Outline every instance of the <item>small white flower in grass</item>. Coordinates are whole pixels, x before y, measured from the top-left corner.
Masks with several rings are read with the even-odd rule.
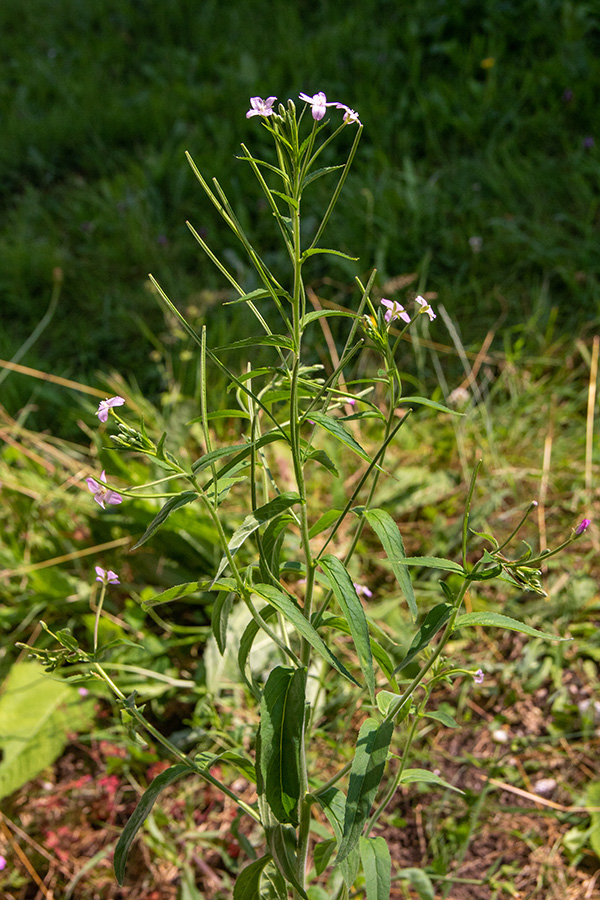
[[[482,669],[481,668],[476,671],[476,672],[473,677],[474,682],[478,684],[479,684],[483,683],[484,679],[484,673]]]
[[[416,302],[423,308],[419,311],[425,313],[429,316],[430,321],[433,321],[436,317],[436,315],[431,307],[423,297],[419,295],[415,298],[415,302]]]
[[[97,416],[102,423],[107,421],[110,408],[117,407],[123,405],[125,402],[124,398],[117,396],[112,398],[108,398],[100,402],[97,412]]]
[[[96,576],[95,580],[104,584],[108,584],[112,583],[119,584],[120,582],[118,576],[114,571],[110,570],[106,570],[99,566],[95,566]]]
[[[86,479],[87,486],[94,496],[94,500],[104,509],[107,505],[117,505],[122,502],[122,498],[118,493],[99,483],[91,477]],[[104,469],[101,474],[101,481],[105,482],[106,480]]]
[[[353,582],[357,595],[359,596],[363,595],[368,599],[372,598],[373,594],[371,590],[367,586],[363,585]]]
[[[409,324],[411,320],[411,316],[407,313],[402,305],[396,301],[392,301],[382,298],[381,303],[387,310],[384,317],[388,324],[395,319],[399,318]]]
[[[326,107],[331,106],[337,106],[337,102],[328,102],[325,93],[319,92],[312,96],[312,97],[302,92],[298,95],[300,99],[312,106],[312,118],[318,121],[324,117],[326,111]]]
[[[353,124],[355,123],[361,125],[361,123],[357,112],[346,105],[341,103],[337,103],[336,108],[345,110],[343,118],[344,123],[349,124]]]
[[[250,118],[254,116],[259,116],[268,117],[274,114],[273,105],[277,98],[273,96],[264,100],[259,97],[254,97],[250,98],[251,108],[246,114],[246,118]]]

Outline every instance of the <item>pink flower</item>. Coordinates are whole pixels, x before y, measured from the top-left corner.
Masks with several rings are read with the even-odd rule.
[[[372,591],[367,587],[354,582],[353,584],[355,588],[356,592],[358,596],[364,595],[369,600],[373,595]]]
[[[81,697],[85,697],[89,695],[89,691],[88,689],[84,687],[80,687],[79,689],[78,687],[78,693]]]
[[[4,856],[0,855],[0,871],[4,870],[6,868],[7,862],[6,858]]]
[[[335,108],[342,109],[345,111],[343,119],[344,123],[349,124],[357,123],[357,124],[361,125],[357,112],[350,108],[346,105],[341,103],[337,103]]]
[[[588,519],[584,519],[577,527],[575,530],[575,535],[578,536],[586,532],[589,527],[592,521]]]
[[[422,308],[419,312],[427,313],[431,322],[436,318],[436,315],[431,307],[423,297],[419,295],[415,298],[415,302],[417,302]]]
[[[124,398],[117,396],[112,398],[108,398],[100,402],[97,412],[98,417],[101,422],[106,422],[108,417],[109,409],[115,407],[123,405],[125,402]]]
[[[322,92],[317,93],[311,97],[306,94],[301,92],[299,98],[312,106],[312,118],[318,121],[324,117],[326,111],[326,107],[331,106],[337,106],[336,102],[327,102],[326,95]]]
[[[246,114],[246,118],[250,118],[254,116],[259,116],[268,117],[274,114],[273,103],[278,99],[274,95],[264,100],[259,97],[254,97],[250,98],[251,108]]]
[[[118,584],[120,583],[118,576],[114,571],[110,570],[104,570],[101,566],[96,566],[95,569],[97,576],[95,580],[101,582],[105,584],[113,583]]]
[[[89,490],[93,493],[95,501],[104,509],[106,504],[111,505],[117,505],[122,502],[122,498],[117,492],[113,491],[104,485],[99,483],[94,479],[90,477],[85,480]],[[105,482],[106,480],[104,469],[101,474],[101,481]]]
[[[390,301],[382,297],[381,304],[388,309],[384,317],[386,322],[389,323],[396,318],[400,318],[407,323],[410,323],[411,319],[409,314],[405,310],[403,306],[395,301]]]
[[[473,677],[474,682],[478,684],[479,684],[483,683],[484,679],[484,673],[482,669],[481,668],[476,671],[476,672]]]

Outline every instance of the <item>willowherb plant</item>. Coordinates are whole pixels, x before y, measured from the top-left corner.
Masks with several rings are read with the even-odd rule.
[[[313,255],[346,255],[321,243],[355,155],[363,128],[355,111],[320,94],[299,94],[305,105],[299,115],[292,100],[275,108],[276,97],[252,98],[248,118],[257,116],[273,140],[274,158],[258,160],[243,144],[241,159],[250,166],[264,194],[286,252],[289,268],[286,278],[276,277],[246,234],[219,183],[209,184],[188,158],[203,190],[242,246],[261,284],[249,294],[193,227],[193,236],[256,318],[260,333],[212,351],[204,327],[198,335],[154,280],[163,301],[197,345],[201,380],[200,422],[205,453],[188,467],[169,450],[166,433],[156,443],[143,428],[128,425],[115,410],[126,402],[119,396],[100,402],[99,421],[116,420],[115,447],[146,455],[165,471],[165,503],[136,545],[148,540],[174,510],[199,501],[219,536],[222,557],[212,580],[176,585],[144,605],[153,607],[203,590],[217,592],[211,629],[221,654],[226,650],[228,619],[234,604],[243,604],[250,614],[238,651],[240,681],[255,699],[259,720],[252,756],[239,746],[220,753],[183,754],[147,720],[134,695],[126,697],[105,671],[101,661],[112,645],[98,646],[98,625],[106,590],[119,576],[96,567],[101,587],[92,652],[81,650],[66,630],[55,635],[63,649],[50,653],[35,651],[50,668],[76,661],[111,686],[133,727],[144,729],[171,752],[176,762],[154,779],[122,834],[115,853],[116,878],[123,883],[130,844],[164,788],[185,776],[198,776],[222,791],[265,831],[261,855],[241,870],[232,892],[235,900],[265,897],[346,898],[355,885],[372,900],[389,898],[392,866],[386,840],[373,832],[399,784],[421,781],[449,786],[431,771],[407,767],[412,741],[435,684],[462,673],[481,683],[484,671],[471,672],[444,656],[451,634],[470,625],[494,626],[561,641],[500,613],[462,613],[466,591],[476,582],[499,578],[519,588],[541,592],[540,564],[585,532],[590,522],[585,519],[559,548],[536,555],[529,547],[518,559],[504,553],[535,504],[530,505],[510,538],[501,544],[490,534],[475,534],[489,545],[473,565],[468,560],[469,519],[477,468],[465,499],[461,562],[439,557],[407,557],[399,527],[387,510],[374,506],[378,486],[386,477],[386,452],[416,405],[449,411],[426,397],[404,395],[396,358],[402,336],[422,314],[435,321],[435,312],[423,296],[405,301],[371,299],[375,272],[364,286],[359,280],[357,309],[308,309],[304,272]],[[353,757],[323,782],[311,767],[314,762],[315,691],[306,689],[310,678],[322,692],[331,677],[343,679],[370,712],[360,726]],[[400,661],[369,616],[370,589],[356,581],[354,557],[363,530],[370,529],[383,548],[415,626]],[[335,464],[321,444],[324,438],[355,457],[361,471],[342,507],[322,510],[309,489],[316,468],[331,486],[339,475]],[[341,317],[348,323],[344,347],[327,372],[310,361],[310,333],[324,317]],[[441,579],[439,603],[425,612],[418,609],[411,573],[425,567],[453,574],[454,591]],[[303,227],[303,197],[318,178],[336,179],[325,211],[311,230]],[[234,373],[221,359],[220,352],[259,346],[272,348],[275,363]],[[211,364],[227,377],[238,401],[237,409],[209,410],[207,386]],[[215,764],[230,764],[256,785],[256,801],[250,804],[210,773]],[[101,506],[119,504],[137,493],[111,489],[103,470],[100,479],[88,478],[88,488]],[[348,129],[354,130],[352,146],[343,164],[317,168],[323,151]],[[216,446],[210,421],[234,417],[244,422],[243,433],[234,445]],[[257,674],[252,648],[259,634],[273,642],[272,668]],[[379,368],[370,379],[346,377],[363,350],[379,357]],[[246,516],[232,532],[228,502],[233,488],[237,503],[244,491]],[[290,458],[293,488],[279,476],[275,460],[281,452]],[[370,443],[379,429],[377,449],[368,454],[358,437],[365,422]],[[276,333],[260,305],[271,303],[280,319]],[[348,545],[343,554],[333,552],[342,524]],[[331,829],[324,838],[323,814]]]

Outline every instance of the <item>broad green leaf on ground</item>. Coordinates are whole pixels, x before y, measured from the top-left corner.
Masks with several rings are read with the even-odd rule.
[[[414,637],[407,654],[393,672],[396,672],[408,665],[412,660],[424,647],[428,645],[435,635],[444,625],[449,619],[454,607],[446,602],[435,606],[427,615],[422,625]]]
[[[261,896],[260,887],[260,882],[262,874],[264,868],[271,858],[270,854],[268,854],[252,862],[243,869],[237,876],[233,890],[233,900],[260,900]]]
[[[22,661],[13,665],[2,687],[0,698],[0,748],[2,755],[0,766],[0,799],[11,794],[36,776],[59,757],[67,743],[69,734],[88,730],[94,718],[93,702],[82,700],[76,687],[47,674],[37,661]]]
[[[278,666],[270,672],[263,691],[261,703],[261,741],[260,768],[267,802],[276,819],[283,824],[298,825],[298,807],[301,783],[301,750],[304,716],[306,669]]]
[[[386,840],[381,836],[373,838],[366,838],[361,836],[359,842],[359,848],[365,879],[366,896],[367,900],[389,900],[391,887],[391,859],[389,850]]]
[[[464,793],[462,790],[449,783],[435,773],[425,769],[417,768],[410,768],[404,770],[400,778],[399,783],[424,783],[433,784],[450,789],[459,793]]]
[[[363,607],[351,578],[342,562],[332,555],[326,555],[320,558],[319,563],[326,575],[331,589],[347,620],[372,703],[375,697],[375,679],[368,624]]]
[[[315,650],[320,655],[341,674],[355,684],[359,684],[342,663],[330,650],[314,627],[307,621],[299,607],[292,601],[290,597],[271,585],[259,584],[253,587],[253,591],[281,612],[294,626],[301,636],[307,640]]]
[[[145,543],[166,520],[174,511],[198,499],[198,494],[193,491],[185,491],[180,494],[167,500],[159,512],[152,521],[142,536],[137,542],[131,550],[137,549]]]
[[[142,796],[135,810],[122,831],[114,855],[114,868],[118,884],[123,885],[127,860],[132,843],[138,831],[151,811],[153,806],[161,792],[180,778],[186,775],[193,774],[194,769],[184,764],[178,764],[173,766],[156,776]]]
[[[567,641],[573,639],[566,637],[562,637],[546,632],[541,631],[519,621],[505,615],[491,612],[472,612],[460,616],[456,621],[455,626],[455,630],[461,627],[480,625],[478,626],[492,626],[520,632],[528,635],[556,641]]]
[[[356,846],[368,817],[383,775],[394,727],[393,721],[380,723],[374,719],[368,717],[360,728],[355,753],[351,768],[345,809],[343,837],[338,852],[337,861],[344,860]]]
[[[401,534],[395,521],[387,512],[381,509],[372,509],[363,511],[364,517],[377,535],[390,562],[395,576],[406,598],[413,620],[417,619],[417,607],[409,569],[402,563],[407,558]]]

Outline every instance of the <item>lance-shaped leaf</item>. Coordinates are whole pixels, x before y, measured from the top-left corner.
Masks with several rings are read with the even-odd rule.
[[[143,545],[166,520],[172,512],[198,499],[198,493],[191,491],[185,491],[180,494],[167,500],[159,512],[152,521],[142,536],[134,546],[132,550],[136,549]]]
[[[184,764],[178,764],[173,766],[156,776],[141,798],[134,812],[128,821],[121,834],[114,853],[114,869],[118,884],[123,885],[127,860],[133,840],[149,814],[160,793],[167,787],[185,775],[193,774],[194,769]]]
[[[151,599],[144,601],[141,605],[144,610],[162,604],[176,600],[194,593],[213,591],[231,591],[235,590],[237,586],[236,581],[232,578],[222,578],[216,584],[212,581],[206,580],[199,582],[193,582],[176,585],[160,593]]]
[[[364,610],[351,578],[343,564],[334,555],[326,555],[320,558],[319,563],[340,606],[348,623],[368,690],[373,704],[375,699],[375,680],[368,624]]]
[[[468,573],[464,570],[462,566],[450,560],[443,558],[423,556],[415,556],[413,557],[406,557],[402,564],[409,566],[440,569],[452,572],[466,577]]]
[[[393,721],[385,721],[380,724],[375,719],[367,718],[361,727],[358,738],[350,775],[345,811],[343,836],[336,860],[343,861],[356,846],[368,817],[383,775],[394,727]]]
[[[314,627],[309,623],[298,606],[288,596],[271,585],[263,584],[253,585],[253,591],[281,612],[294,626],[301,636],[307,640],[315,650],[320,655],[339,672],[356,685],[360,685],[346,668],[329,649]]]
[[[289,350],[293,350],[293,341],[289,336],[268,334],[266,335],[251,337],[243,339],[215,348],[215,351],[228,350],[249,347],[257,345],[263,345],[280,347]],[[247,296],[242,299],[249,299]]]
[[[233,890],[233,900],[261,900],[260,883],[262,873],[264,868],[271,859],[270,853],[252,862],[241,871],[237,877]]]
[[[391,887],[391,859],[389,850],[386,840],[381,836],[373,838],[366,838],[361,836],[359,843],[360,854],[365,878],[366,900],[389,900]]]
[[[394,673],[405,667],[424,647],[428,645],[435,635],[449,619],[454,607],[446,602],[435,606],[427,615],[422,625],[414,637],[407,654],[394,671]]]
[[[505,615],[491,612],[474,612],[462,615],[457,619],[454,628],[457,629],[461,627],[477,625],[484,626],[494,626],[523,633],[532,636],[557,641],[573,640],[567,637],[562,637],[538,630],[526,624]]]
[[[332,786],[322,793],[316,795],[316,799],[326,816],[334,832],[338,846],[342,842],[344,814],[346,798],[343,792],[336,787]],[[360,861],[358,847],[355,847],[345,860],[341,861],[340,868],[346,887],[351,888],[355,881],[358,872]]]
[[[402,406],[417,405],[423,405],[439,411],[448,413],[454,415],[463,416],[464,413],[457,412],[457,410],[449,408],[439,403],[428,398],[417,396],[411,396],[407,397],[402,397],[400,403],[401,401]]]
[[[218,595],[213,607],[211,619],[211,628],[221,655],[223,655],[226,649],[227,629],[229,617],[236,595],[235,591],[227,592],[223,592]]]
[[[298,809],[301,781],[301,764],[300,760],[303,731],[306,673],[306,669],[279,666],[271,671],[264,688],[261,703],[261,741],[260,768],[267,802],[276,819],[283,824],[298,825]]]
[[[371,458],[354,438],[344,427],[340,420],[336,418],[328,416],[322,413],[311,411],[310,417],[313,421],[346,446],[352,450],[363,460],[370,463],[372,462]],[[381,471],[381,467],[375,466]]]
[[[234,533],[228,544],[228,548],[231,554],[235,554],[249,536],[256,531],[259,527],[275,518],[300,501],[299,495],[295,492],[284,492],[263,506],[258,508],[245,518],[242,524]],[[227,556],[224,553],[215,577],[216,582],[228,563]]]
[[[239,463],[249,456],[252,452],[270,443],[277,441],[286,440],[285,434],[281,432],[271,431],[260,436],[256,441],[244,444],[237,444],[215,449],[203,455],[192,464],[192,470],[195,475],[222,458],[235,453],[235,458],[219,470],[218,478],[235,468]]]
[[[251,619],[245,629],[240,641],[238,656],[238,663],[242,677],[249,688],[258,700],[260,697],[260,692],[258,687],[253,681],[251,672],[247,673],[248,657],[253,643],[260,629],[255,619]],[[265,606],[258,613],[261,619],[267,620],[276,614],[277,610],[272,606]]]
[[[278,870],[289,883],[300,895],[304,900],[308,900],[306,893],[298,881],[297,874],[296,835],[294,830],[287,825],[277,824],[266,828],[267,844]]]
[[[385,675],[395,688],[397,686],[394,676],[394,665],[387,651],[371,636],[370,643],[372,655],[376,659]],[[351,634],[348,622],[340,616],[324,616],[321,621],[321,626],[334,628],[346,634]]]
[[[417,608],[410,573],[403,561],[405,560],[406,554],[401,534],[397,525],[391,516],[385,511],[381,509],[373,509],[371,510],[364,510],[363,515],[378,537],[391,564],[395,576],[406,598],[413,620],[417,618]]]
[[[399,783],[422,783],[433,784],[450,789],[459,793],[465,792],[446,781],[438,775],[428,770],[420,768],[411,768],[403,770]]]
[[[278,580],[280,568],[280,553],[286,530],[291,523],[295,521],[292,515],[287,514],[283,514],[271,521],[265,530],[261,544],[261,556],[259,561],[261,577],[266,583],[273,577]]]

